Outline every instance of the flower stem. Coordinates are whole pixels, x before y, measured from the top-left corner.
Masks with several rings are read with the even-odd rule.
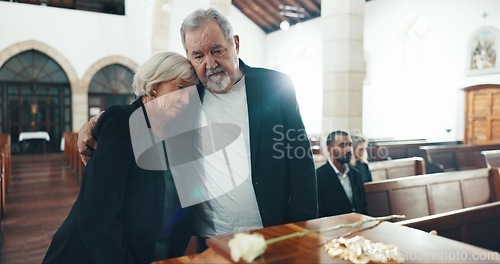
[[[406,217],[403,215],[389,215],[391,216],[377,217],[359,221],[349,224],[342,224],[326,228],[302,231],[289,234],[266,240],[266,244],[268,245],[291,238],[304,236],[313,233],[322,233],[331,231],[343,228],[353,228],[362,225],[366,223],[378,221],[384,221],[394,219],[402,219]]]

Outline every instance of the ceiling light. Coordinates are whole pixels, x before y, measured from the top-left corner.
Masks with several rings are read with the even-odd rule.
[[[303,8],[299,8],[294,6],[284,5],[280,5],[279,8],[282,9],[296,11],[304,12],[306,10]]]
[[[281,5],[279,6],[280,12],[278,13],[282,16],[298,18],[305,18],[305,10],[306,9],[293,6],[285,5]]]
[[[289,29],[290,25],[290,24],[287,20],[283,20],[280,24],[280,26],[281,30],[286,31]]]
[[[291,12],[280,12],[279,14],[283,16],[291,17],[300,18],[305,18],[305,15],[304,14],[300,14]]]

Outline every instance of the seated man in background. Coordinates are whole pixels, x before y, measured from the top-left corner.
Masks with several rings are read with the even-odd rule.
[[[353,159],[351,161],[351,165],[356,168],[359,172],[361,176],[363,182],[372,182],[372,176],[368,164],[368,157],[367,150],[368,142],[364,137],[360,136],[355,136],[351,136],[353,145],[351,146],[354,151]]]
[[[352,155],[352,143],[351,138],[347,132],[338,130],[329,134],[326,141],[328,153],[328,161],[316,170],[318,187],[319,216],[322,217],[342,214],[356,212],[363,214],[367,214],[366,206],[367,206],[364,187],[359,171],[349,165]]]

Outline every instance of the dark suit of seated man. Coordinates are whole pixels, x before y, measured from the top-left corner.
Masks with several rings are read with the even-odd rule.
[[[327,149],[329,154],[328,161],[316,170],[318,187],[319,216],[322,217],[342,214],[356,212],[363,214],[367,214],[366,208],[367,204],[366,199],[363,181],[359,171],[349,165],[352,154],[352,142],[348,133],[343,131],[334,131],[327,136]]]

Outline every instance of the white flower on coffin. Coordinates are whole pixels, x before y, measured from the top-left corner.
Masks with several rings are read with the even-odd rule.
[[[303,236],[314,233],[322,233],[344,228],[352,228],[361,226],[366,223],[384,221],[394,219],[404,219],[405,215],[389,215],[391,216],[378,217],[362,220],[349,224],[342,224],[321,229],[307,230],[293,233],[265,240],[262,234],[256,233],[252,234],[240,233],[235,234],[228,244],[230,249],[231,257],[234,262],[238,262],[241,258],[248,263],[252,262],[256,258],[263,254],[269,245],[289,239]]]
[[[256,258],[263,254],[267,248],[267,244],[262,234],[257,233],[251,234],[241,233],[237,233],[229,242],[229,246],[231,254],[231,257],[234,262],[237,262],[241,259],[248,263],[252,262]]]

